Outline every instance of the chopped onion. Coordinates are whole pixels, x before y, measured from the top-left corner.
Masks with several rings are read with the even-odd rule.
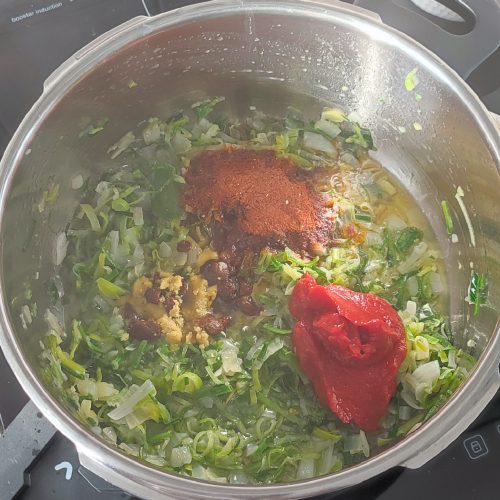
[[[183,418],[187,419],[196,416],[199,412],[199,410],[195,408],[191,408],[193,409],[188,410],[184,413]]]
[[[319,465],[318,474],[321,475],[327,474],[331,471],[333,464],[334,448],[334,444],[327,446],[327,448],[323,450]]]
[[[170,460],[172,467],[179,468],[186,464],[190,464],[192,460],[191,452],[187,446],[183,445],[173,449],[171,454],[171,458]]]
[[[20,318],[22,322],[23,329],[25,329],[26,330],[33,320],[31,312],[28,305],[24,305],[21,310]]]
[[[161,466],[159,467],[166,465],[167,461],[163,458],[157,455],[146,454],[145,456],[144,454],[144,459],[148,462],[154,465]]]
[[[266,408],[263,412],[262,415],[262,417],[266,418],[275,419],[276,417],[276,413],[273,411]]]
[[[131,444],[129,445],[124,442],[123,442],[118,445],[119,448],[123,450],[128,454],[129,454],[133,456],[139,456],[139,453],[142,446],[140,446],[136,444]]]
[[[140,244],[136,244],[133,252],[129,260],[128,265],[132,267],[137,265],[140,264],[144,263],[144,252],[143,248]]]
[[[110,306],[106,300],[99,294],[96,294],[94,298],[94,303],[96,307],[97,308],[103,312],[109,312],[110,308]]]
[[[354,454],[362,452],[366,458],[368,457],[370,452],[369,445],[364,431],[360,430],[359,434],[355,435],[346,436],[344,440],[344,451]]]
[[[45,313],[45,319],[51,329],[55,331],[61,338],[64,338],[66,335],[61,325],[61,324],[55,315],[48,308]]]
[[[399,418],[402,420],[408,420],[411,418],[412,410],[410,406],[400,406],[399,409]]]
[[[88,379],[86,380],[78,380],[76,384],[79,393],[84,396],[90,395],[93,399],[95,397],[96,389],[96,382],[93,380]]]
[[[367,231],[366,234],[365,238],[365,242],[367,246],[381,246],[383,242],[383,240],[380,234],[373,231]]]
[[[144,224],[143,211],[142,207],[134,207],[132,211],[133,218],[135,226],[141,226]]]
[[[112,193],[112,186],[110,182],[106,181],[100,181],[97,185],[95,189],[96,192],[102,196],[110,196]]]
[[[324,119],[321,119],[315,123],[314,128],[321,131],[328,135],[332,139],[337,137],[341,132],[341,130],[339,126],[332,122]]]
[[[229,340],[224,340],[224,345],[220,352],[222,363],[222,370],[224,374],[229,376],[233,375],[242,371],[242,360],[237,356],[239,351],[238,347]]]
[[[407,224],[405,223],[403,219],[396,215],[392,214],[385,219],[385,224],[386,224],[388,228],[398,231],[403,229],[407,227]]]
[[[428,340],[424,337],[419,335],[415,337],[414,341],[415,359],[418,361],[425,360],[429,359],[430,355],[430,351],[429,344]]]
[[[117,441],[117,435],[115,430],[111,427],[106,427],[102,429],[102,433],[105,439],[109,441],[113,444],[116,445]]]
[[[93,423],[94,425],[98,426],[99,420],[97,414],[92,410],[91,406],[92,402],[88,399],[84,399],[80,404],[80,409],[79,407],[78,413],[83,420],[88,422],[89,421]]]
[[[187,259],[188,257],[186,252],[182,252],[174,251],[172,254],[171,259],[172,257],[172,263],[175,265],[182,266],[186,264],[187,263]]]
[[[249,479],[247,475],[244,472],[240,471],[234,471],[236,472],[231,472],[229,475],[229,483],[232,484],[247,484],[249,483]]]
[[[251,454],[255,453],[258,448],[258,445],[253,443],[249,443],[246,447],[246,455],[247,457],[253,455]]]
[[[391,183],[385,179],[381,179],[377,181],[377,183],[381,189],[391,196],[393,196],[397,192],[395,187],[394,187],[392,183]]]
[[[148,378],[141,386],[137,388],[130,394],[113,410],[107,415],[113,420],[118,420],[133,412],[134,410],[134,406],[143,399],[150,394],[156,394],[156,389],[152,382]]]
[[[119,243],[119,232],[116,230],[112,230],[114,231],[110,231],[109,235],[110,245],[110,250],[111,256],[113,260],[117,260],[117,251]]]
[[[263,348],[264,342],[258,342],[249,350],[245,359],[252,360],[255,356],[254,367],[260,369],[265,361],[272,355],[278,351],[283,348],[284,344],[283,340],[279,336],[270,341],[267,347],[265,354],[262,359],[258,359],[260,353],[262,348]]]
[[[174,150],[177,154],[183,154],[190,150],[192,146],[191,142],[183,133],[177,132],[171,142],[172,146]]]
[[[137,152],[139,156],[150,161],[154,161],[156,159],[157,151],[157,146],[156,144],[153,144],[140,148]]]
[[[79,393],[84,396],[90,396],[94,399],[99,400],[108,398],[118,393],[112,384],[104,382],[97,382],[90,379],[84,380],[78,380],[76,384],[78,389]]]
[[[63,231],[58,234],[56,238],[55,245],[55,255],[54,262],[56,266],[59,266],[63,261],[66,256],[68,244],[66,233]]]
[[[282,272],[286,275],[290,277],[294,281],[299,279],[302,277],[302,273],[301,273],[295,268],[294,268],[288,264],[283,264],[282,268]]]
[[[111,153],[111,159],[115,159],[132,144],[135,140],[135,135],[129,130],[123,137],[107,150],[107,154]]]
[[[173,447],[175,447],[179,445],[183,442],[184,439],[189,438],[189,435],[185,432],[174,432],[171,437],[171,438],[170,442]]]
[[[207,474],[206,470],[201,464],[197,463],[194,463],[192,467],[192,477],[194,478],[201,479],[205,479],[207,478]]]
[[[408,302],[407,300],[406,310],[411,316],[415,316],[417,311],[417,306],[416,302],[409,300]]]
[[[452,349],[450,349],[450,350],[448,353],[448,366],[453,369],[454,369],[457,367],[456,358],[456,351]]]
[[[431,388],[434,383],[439,377],[440,373],[440,369],[439,362],[435,360],[418,366],[412,374],[412,376],[418,383],[422,383],[426,385]]]
[[[415,245],[411,253],[408,258],[397,266],[397,270],[402,274],[405,274],[416,269],[420,266],[421,261],[425,254],[428,248],[427,244],[422,241]]]
[[[298,467],[296,477],[297,480],[300,480],[312,478],[314,475],[314,459],[310,458],[306,458],[301,460]]]
[[[200,404],[205,408],[211,409],[213,407],[214,403],[214,399],[211,397],[204,397],[199,399]]]
[[[430,272],[432,273],[429,273],[429,283],[433,293],[438,294],[443,292],[444,291],[444,287],[442,282],[441,277],[438,273],[434,272]]]
[[[144,129],[142,133],[145,144],[148,145],[159,140],[161,136],[161,130],[159,125],[156,121],[147,125]]]
[[[97,381],[96,386],[95,398],[99,400],[105,399],[113,396],[118,393],[118,390],[110,383],[102,382],[98,382]]]
[[[359,163],[359,161],[354,155],[347,151],[344,151],[341,155],[340,157],[341,161],[348,164],[352,166],[357,166]]]
[[[401,392],[400,394],[402,399],[411,407],[415,409],[421,409],[423,408],[420,404],[416,399],[414,394],[405,387]]]
[[[412,275],[407,280],[407,288],[409,293],[411,297],[415,297],[418,293],[418,280],[416,276]]]
[[[80,174],[73,177],[72,177],[71,181],[71,185],[72,189],[76,190],[81,188],[83,186],[84,182],[83,176]]]
[[[133,429],[142,424],[146,421],[151,419],[155,420],[156,419],[154,407],[150,403],[152,402],[151,397],[147,396],[147,404],[136,405],[131,413],[128,413],[124,418],[126,424],[128,425],[129,429]]]
[[[303,143],[305,148],[312,149],[318,151],[324,152],[330,156],[335,156],[337,153],[337,151],[333,144],[322,135],[311,132],[304,132],[304,136]]]
[[[192,477],[216,482],[221,483],[227,483],[227,479],[224,477],[218,476],[208,468],[206,470],[200,463],[195,463],[192,467]]]
[[[362,122],[361,117],[358,112],[354,111],[350,113],[349,114],[347,117],[348,120],[352,122],[358,123],[358,124]]]
[[[159,256],[162,258],[167,258],[171,256],[172,254],[172,250],[170,246],[165,242],[161,242],[158,249]]]

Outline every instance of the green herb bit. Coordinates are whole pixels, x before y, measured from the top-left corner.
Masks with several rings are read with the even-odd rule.
[[[80,206],[82,211],[84,215],[86,215],[89,221],[92,230],[96,232],[100,232],[101,230],[101,225],[96,214],[94,209],[91,205],[87,204],[81,204]]]
[[[59,191],[60,187],[59,184],[50,183],[47,190],[42,193],[42,196],[38,205],[38,209],[40,213],[44,212],[45,208],[53,205],[57,200],[59,196]]]
[[[112,299],[116,299],[125,294],[127,292],[123,288],[101,277],[96,280],[96,284],[99,291],[103,296]]]
[[[404,83],[406,90],[410,92],[414,90],[419,83],[419,79],[417,75],[418,68],[415,67],[406,75]]]
[[[485,303],[487,298],[488,292],[488,280],[485,274],[472,271],[471,276],[468,293],[470,303],[474,305],[474,316],[478,315],[481,305]]]
[[[335,123],[340,123],[346,120],[346,114],[341,109],[337,108],[326,108],[322,113],[321,118]]]
[[[261,325],[261,329],[269,333],[281,335],[287,335],[291,334],[291,329],[285,329],[276,327],[267,323]]]
[[[411,249],[415,244],[423,238],[423,233],[420,229],[413,227],[405,227],[400,233],[395,243],[396,246],[399,251],[404,253]]]
[[[193,105],[192,108],[196,115],[198,120],[205,118],[212,112],[215,106],[219,103],[224,101],[226,99],[223,97],[216,97],[212,98],[209,98],[202,101]]]
[[[111,154],[111,159],[115,159],[129,147],[136,139],[134,134],[129,130],[122,138],[109,148],[106,153]]]
[[[324,429],[319,427],[315,427],[313,430],[312,434],[317,437],[321,439],[332,441],[334,444],[342,439],[342,434],[338,431],[332,431]]]
[[[369,129],[362,127],[360,127],[357,123],[353,123],[352,125],[354,133],[344,141],[348,144],[356,144],[362,148],[368,150],[372,150],[376,151],[371,133]]]
[[[192,372],[186,372],[181,374],[177,377],[173,383],[172,388],[173,391],[188,393],[192,393],[202,388],[203,383],[202,379],[196,374]]]
[[[109,118],[104,118],[89,128],[87,133],[89,136],[93,136],[102,131],[109,121]]]
[[[362,210],[357,207],[355,207],[355,218],[357,221],[371,223],[372,221],[372,217],[370,213]]]
[[[113,200],[111,206],[114,211],[123,212],[127,212],[130,208],[129,203],[125,200],[121,198],[118,198]]]
[[[451,235],[453,232],[453,222],[450,211],[449,206],[446,200],[442,200],[444,201],[441,201],[441,205],[445,221],[445,224],[447,229],[447,233]]]
[[[74,355],[82,340],[82,335],[80,329],[80,322],[76,320],[73,320],[72,327],[72,334],[69,355],[71,359],[74,359]]]
[[[86,371],[84,367],[78,363],[71,359],[72,358],[57,345],[55,348],[55,353],[57,357],[61,363],[61,366],[74,376],[78,378],[83,379],[85,376]]]
[[[79,138],[83,138],[85,136],[93,136],[102,131],[104,128],[109,122],[109,118],[106,117],[99,120],[93,124],[93,123],[88,124],[79,134]]]

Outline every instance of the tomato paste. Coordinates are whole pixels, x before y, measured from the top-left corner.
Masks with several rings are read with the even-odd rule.
[[[385,415],[390,400],[396,388],[396,380],[398,369],[406,355],[407,348],[405,331],[402,322],[397,313],[387,301],[373,294],[356,292],[338,285],[321,286],[309,275],[304,275],[296,284],[289,303],[290,312],[297,320],[292,335],[293,346],[302,370],[312,382],[317,396],[321,402],[328,406],[344,423],[353,423],[365,431],[373,431],[377,429],[380,419]]]

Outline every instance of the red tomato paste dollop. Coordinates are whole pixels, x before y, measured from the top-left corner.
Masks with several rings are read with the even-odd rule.
[[[304,275],[296,284],[289,303],[290,312],[297,320],[292,333],[292,342],[302,370],[312,382],[317,396],[322,403],[326,405],[345,423],[353,423],[365,431],[373,431],[377,429],[380,419],[385,415],[390,400],[396,388],[396,378],[398,369],[406,355],[407,347],[405,331],[401,319],[389,303],[376,295],[357,292],[338,285],[321,286],[309,275]]]

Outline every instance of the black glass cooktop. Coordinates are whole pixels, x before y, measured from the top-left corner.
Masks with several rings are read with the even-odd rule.
[[[187,0],[1,0],[0,9],[0,155],[26,112],[41,93],[44,80],[54,69],[74,52],[100,34],[137,15],[152,15],[194,2]],[[109,500],[114,499],[131,499],[130,495],[112,486],[83,468],[79,463],[75,447],[42,416],[19,387],[0,350],[0,499],[65,500],[69,498]],[[349,0],[354,3],[377,11],[385,22],[407,33],[437,53],[465,78],[490,110],[500,114],[500,5],[497,0],[438,0],[452,10],[435,10],[436,0]],[[486,500],[499,498],[500,482],[498,467],[500,460],[500,395],[496,396],[480,417],[456,442],[425,466],[418,470],[394,469],[368,482],[334,495],[322,497],[343,500],[383,500],[452,498],[456,500]]]

